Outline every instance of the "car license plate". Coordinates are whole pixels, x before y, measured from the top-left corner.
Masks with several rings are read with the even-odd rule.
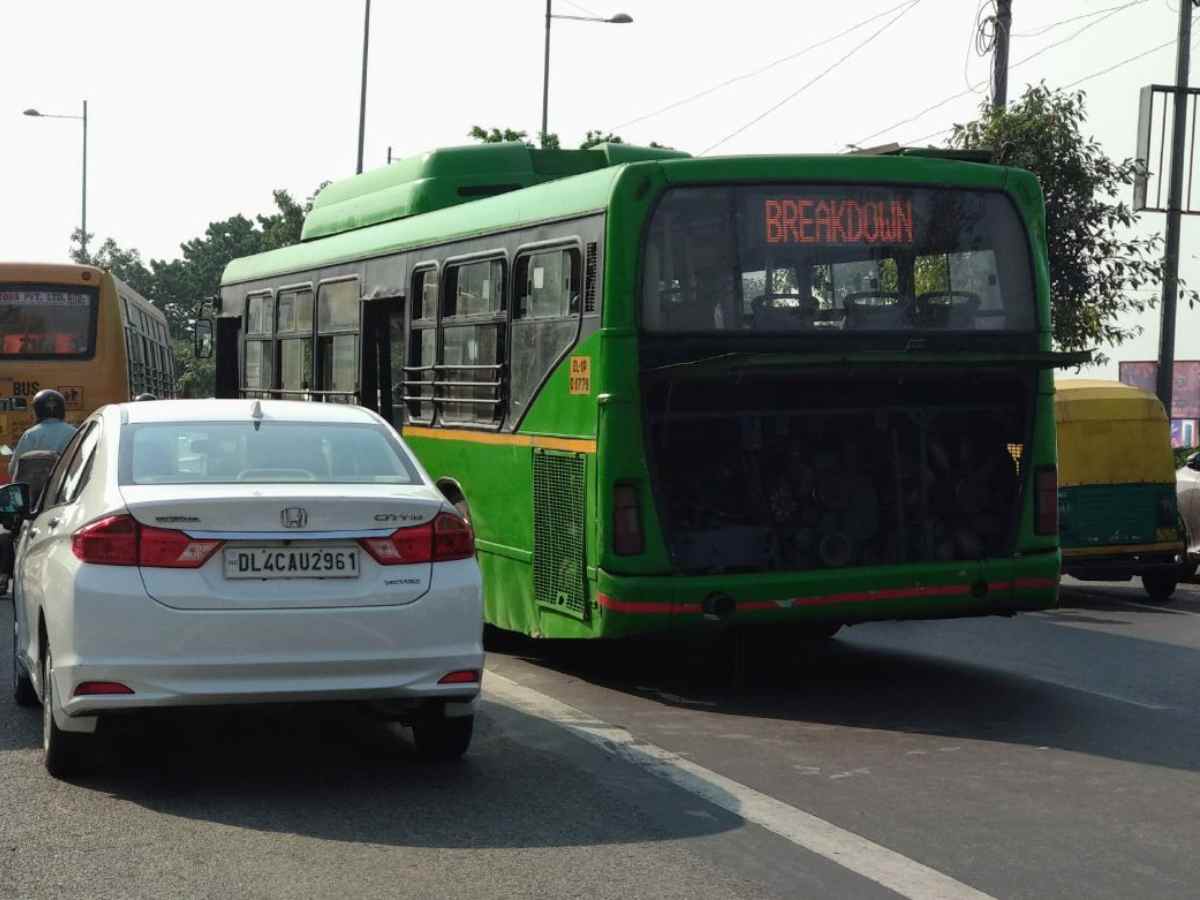
[[[290,546],[286,547],[248,547],[228,548],[224,550],[225,577],[233,579],[340,578],[354,578],[360,575],[360,560],[359,549],[355,547],[312,547]]]

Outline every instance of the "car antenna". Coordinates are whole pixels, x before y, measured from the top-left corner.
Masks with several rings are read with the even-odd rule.
[[[254,421],[254,428],[257,432],[262,425],[263,413],[260,400],[255,398],[251,411],[251,416]]]

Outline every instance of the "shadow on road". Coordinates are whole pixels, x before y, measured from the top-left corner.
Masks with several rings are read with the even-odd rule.
[[[834,640],[780,646],[779,640],[743,648],[744,667],[736,674],[728,647],[702,657],[669,645],[582,646],[509,641],[503,652],[603,687],[702,715],[750,717],[934,735],[1067,750],[1101,757],[1200,772],[1200,718],[1195,685],[1200,684],[1200,650],[1077,628],[1046,627],[1045,621],[1018,618],[872,624],[845,630]],[[1119,609],[1113,617],[1073,613],[1066,620],[1118,625],[1162,612]]]

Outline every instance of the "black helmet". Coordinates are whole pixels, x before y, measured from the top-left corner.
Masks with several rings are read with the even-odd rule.
[[[36,420],[41,421],[49,418],[64,419],[66,404],[63,395],[54,389],[45,389],[38,392],[34,397],[32,403]]]
[[[147,401],[154,401],[158,399],[154,394],[146,392],[147,393],[142,393],[133,398],[134,402]]]

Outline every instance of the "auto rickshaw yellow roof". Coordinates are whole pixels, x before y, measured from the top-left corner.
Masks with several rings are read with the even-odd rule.
[[[1166,421],[1166,416],[1162,404],[1154,394],[1135,387],[1118,382],[1099,379],[1058,379],[1056,383],[1055,413],[1057,422],[1093,420],[1117,420]]]

